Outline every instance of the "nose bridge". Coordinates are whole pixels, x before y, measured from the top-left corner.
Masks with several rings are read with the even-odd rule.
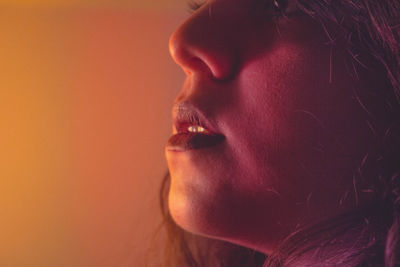
[[[213,12],[213,4],[209,3],[196,12],[177,29],[171,36],[169,40],[169,44],[170,54],[177,64],[180,65],[187,74],[200,72],[204,74],[211,74],[214,79],[223,80],[231,77],[235,69],[235,65],[237,62],[237,56],[232,39],[229,34],[232,29],[228,29],[227,25],[232,24],[227,21],[221,21],[223,17],[220,10],[218,13]]]

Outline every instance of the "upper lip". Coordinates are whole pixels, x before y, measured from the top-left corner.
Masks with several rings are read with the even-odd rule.
[[[188,132],[188,126],[200,126],[204,128],[209,134],[213,134],[217,135],[220,134],[216,128],[214,123],[210,121],[200,109],[193,104],[189,102],[179,102],[174,105],[172,110],[172,114],[174,130],[178,133]]]

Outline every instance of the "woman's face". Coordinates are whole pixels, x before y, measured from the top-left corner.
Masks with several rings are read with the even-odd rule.
[[[193,146],[193,134],[184,133],[189,125],[173,131],[184,136],[181,146],[166,145],[166,156],[171,176],[171,185],[169,195],[169,207],[174,220],[186,230],[199,234],[225,240],[268,253],[276,246],[277,242],[299,226],[309,225],[321,220],[355,208],[353,174],[372,141],[365,114],[354,96],[354,91],[369,86],[374,82],[353,79],[349,70],[351,63],[339,39],[330,39],[321,25],[297,9],[295,1],[289,0],[286,7],[285,1],[261,0],[210,0],[190,16],[172,35],[170,41],[171,55],[187,75],[182,89],[175,101],[173,115],[175,120],[181,110],[195,110],[213,132],[223,135],[225,139],[207,146]],[[278,4],[286,13],[286,17],[279,17]],[[358,202],[364,202],[363,196],[358,196]]]

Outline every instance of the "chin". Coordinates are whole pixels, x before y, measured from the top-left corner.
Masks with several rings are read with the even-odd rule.
[[[193,199],[189,199],[183,194],[176,194],[172,188],[169,194],[168,201],[170,213],[175,223],[184,230],[198,236],[219,240],[246,247],[264,253],[270,253],[276,246],[279,239],[277,234],[281,234],[281,231],[272,231],[267,222],[263,230],[257,231],[250,225],[245,225],[237,219],[237,214],[231,211],[232,207],[228,211],[223,209],[223,207],[217,205],[221,203],[213,201],[214,205],[210,208],[207,202],[199,202]],[[259,240],[261,235],[267,240]]]
[[[171,187],[168,198],[168,203],[171,216],[175,223],[185,230],[194,234],[215,238],[224,236],[223,232],[219,230],[222,218],[215,215],[217,205],[210,206],[210,204],[203,200],[201,196],[194,196],[192,191],[190,195],[177,189],[171,184]],[[215,201],[212,202],[216,204]]]
[[[248,207],[241,206],[241,203],[246,202],[229,192],[213,194],[211,189],[206,192],[209,194],[201,194],[195,190],[184,190],[178,187],[172,181],[168,198],[169,209],[172,217],[176,224],[185,230],[196,235],[224,241],[254,249],[262,252],[271,251],[282,234],[281,230],[275,223],[275,218],[270,214],[275,212],[267,212],[269,215],[262,219],[255,217],[260,216],[260,212],[256,212],[257,216],[254,215],[254,210]],[[261,243],[260,236],[263,236],[262,244],[262,248],[260,247]]]

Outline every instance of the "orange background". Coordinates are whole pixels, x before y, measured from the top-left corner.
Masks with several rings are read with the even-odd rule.
[[[84,1],[24,0],[3,0],[0,6],[0,148],[0,266],[5,267],[63,267],[142,266],[150,240],[160,221],[158,206],[158,191],[161,179],[167,167],[164,157],[164,144],[171,133],[170,108],[183,80],[183,74],[170,58],[168,52],[168,37],[176,26],[187,16],[185,2],[177,0],[150,1],[120,0]],[[158,263],[156,256],[150,262],[152,267]]]

